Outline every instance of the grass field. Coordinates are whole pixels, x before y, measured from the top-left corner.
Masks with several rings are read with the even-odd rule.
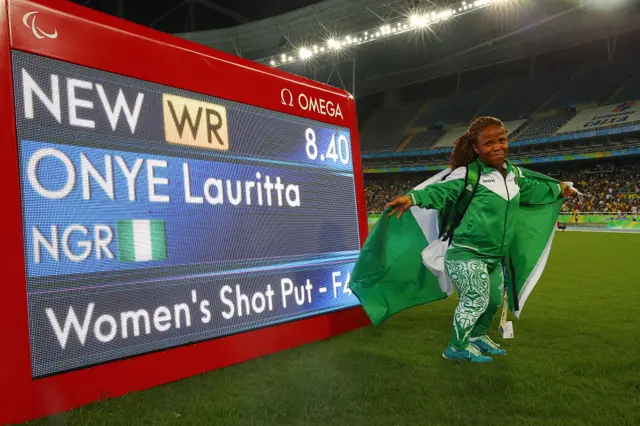
[[[488,366],[453,363],[442,359],[440,355],[448,340],[452,314],[456,301],[452,299],[417,308],[398,315],[379,328],[367,328],[331,339],[119,398],[101,402],[31,424],[118,425],[349,425],[496,425],[500,424],[543,425],[640,425],[640,235],[593,233],[558,233],[546,272],[524,308],[521,320],[515,322],[516,340],[506,342],[510,355]],[[492,329],[497,338],[497,323]]]

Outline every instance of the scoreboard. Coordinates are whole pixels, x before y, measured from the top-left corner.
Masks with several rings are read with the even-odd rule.
[[[0,82],[9,105],[3,105],[3,178],[7,181],[3,270],[13,322],[2,326],[13,354],[0,356],[3,395],[23,395],[25,407],[0,403],[0,422],[18,421],[67,409],[106,396],[115,396],[322,338],[367,324],[349,287],[350,275],[367,230],[353,97],[347,93],[101,15],[72,4],[56,2],[2,1],[4,66]]]
[[[355,305],[357,300],[348,290],[349,273],[358,254],[359,242],[353,167],[349,130],[337,126],[117,75],[16,51],[12,55],[22,203],[32,370],[35,377],[274,324]]]

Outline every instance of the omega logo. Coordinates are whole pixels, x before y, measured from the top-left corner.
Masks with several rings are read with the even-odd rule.
[[[344,120],[344,117],[339,104],[332,101],[305,94],[306,93],[299,93],[296,97],[289,89],[285,88],[281,90],[281,103],[292,108],[295,104],[301,109],[305,111],[311,111],[325,116],[334,117],[339,117]]]

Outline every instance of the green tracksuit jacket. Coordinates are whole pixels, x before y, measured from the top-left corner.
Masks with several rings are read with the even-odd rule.
[[[501,258],[508,255],[510,242],[513,236],[519,209],[521,204],[535,205],[552,203],[562,195],[562,190],[559,184],[534,180],[525,177],[519,169],[507,161],[505,165],[506,171],[506,178],[497,170],[478,161],[480,167],[479,185],[466,213],[454,234],[452,244],[454,248],[466,250],[484,257]],[[462,192],[465,180],[466,166],[455,169],[442,183],[427,186],[425,189],[408,192],[413,204],[424,208],[442,210],[445,206],[454,204]],[[465,190],[473,190],[469,185]]]

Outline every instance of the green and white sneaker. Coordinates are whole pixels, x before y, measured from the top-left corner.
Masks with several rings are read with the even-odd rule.
[[[507,354],[507,350],[500,348],[500,344],[495,343],[489,336],[485,335],[480,337],[475,337],[470,338],[470,342],[477,346],[482,352],[492,355],[496,355],[503,356]]]
[[[470,361],[474,363],[488,363],[493,361],[492,357],[486,356],[481,354],[480,350],[472,343],[470,343],[465,350],[458,350],[449,345],[442,355],[446,359],[451,360],[466,361]]]

